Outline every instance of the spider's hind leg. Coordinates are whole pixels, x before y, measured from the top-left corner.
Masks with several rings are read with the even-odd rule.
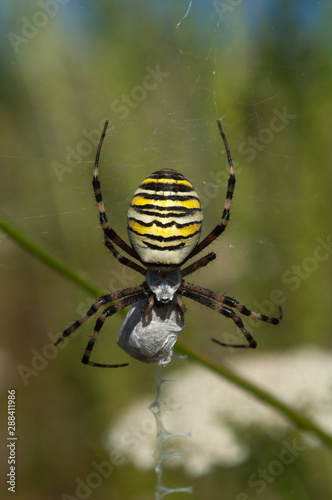
[[[247,347],[256,348],[257,344],[253,337],[244,325],[240,317],[236,315],[233,311],[229,309],[233,314],[233,316],[230,315],[238,328],[239,328],[249,343],[249,345],[235,344],[236,345],[224,343],[216,339],[212,338],[211,340],[219,345],[226,347],[235,348],[245,348]],[[240,305],[246,312],[239,310],[243,314],[268,323],[276,325],[282,320],[282,309],[283,308],[279,307],[279,318],[270,317],[253,312],[249,310],[244,306],[236,301],[238,305]],[[234,298],[230,300],[235,300]]]
[[[146,292],[140,292],[128,296],[124,298],[118,302],[112,305],[105,309],[103,313],[98,318],[93,332],[91,336],[82,358],[82,363],[91,366],[106,368],[115,368],[129,365],[128,363],[120,364],[106,364],[90,361],[90,357],[95,343],[102,327],[103,327],[105,320],[112,315],[128,306],[133,304],[146,297]]]
[[[244,325],[242,320],[237,313],[229,307],[234,307],[243,315],[268,323],[276,325],[281,321],[281,314],[278,318],[262,315],[250,310],[233,298],[224,295],[188,282],[183,281],[179,291],[182,295],[192,299],[213,310],[227,317],[231,318],[242,333],[248,342],[248,345],[236,344],[235,345],[223,343],[215,339],[211,339],[220,345],[229,347],[240,348],[255,348],[257,344],[253,337]]]

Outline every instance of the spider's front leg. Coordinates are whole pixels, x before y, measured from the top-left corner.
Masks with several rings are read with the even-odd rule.
[[[99,217],[100,223],[106,237],[110,239],[114,243],[118,246],[129,255],[133,257],[138,260],[140,260],[135,250],[128,245],[110,226],[107,218],[102,196],[100,183],[98,175],[99,173],[99,163],[100,155],[102,147],[109,121],[107,120],[105,123],[99,142],[95,159],[92,184],[99,212]],[[114,254],[112,250],[113,256]]]
[[[221,122],[218,118],[217,122],[219,129],[224,145],[227,156],[227,158],[229,169],[229,175],[227,187],[226,198],[224,203],[224,207],[220,223],[197,245],[192,252],[188,258],[188,259],[201,252],[205,248],[209,245],[219,236],[223,233],[227,226],[230,216],[230,210],[234,192],[236,179],[235,178],[235,173],[230,151],[228,143],[226,137],[222,128]]]

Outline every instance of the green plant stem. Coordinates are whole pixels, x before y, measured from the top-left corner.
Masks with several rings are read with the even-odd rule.
[[[280,412],[296,425],[300,429],[311,432],[321,439],[324,443],[332,448],[332,437],[317,425],[294,409],[269,393],[243,378],[219,362],[216,362],[200,352],[187,346],[181,341],[177,340],[176,351],[185,355],[191,359],[214,371],[232,383],[245,390],[258,399],[271,406],[276,410]],[[0,214],[0,228],[6,233],[20,246],[39,260],[43,262],[53,270],[87,291],[96,295],[98,294],[100,289],[95,285],[82,277],[68,266],[33,242],[20,231],[7,221]]]
[[[71,268],[39,246],[23,234],[20,229],[16,228],[4,218],[4,216],[0,214],[0,228],[18,244],[22,248],[35,257],[44,263],[53,270],[92,294],[97,295],[100,293],[100,288],[81,276]]]
[[[317,425],[309,419],[302,415],[296,410],[268,392],[240,376],[219,362],[216,362],[200,352],[192,348],[190,348],[182,342],[177,341],[176,346],[176,351],[188,357],[192,360],[197,361],[220,375],[236,385],[249,392],[254,396],[280,412],[290,420],[298,427],[303,430],[311,432],[315,434],[325,443],[332,448],[332,437],[323,430]]]

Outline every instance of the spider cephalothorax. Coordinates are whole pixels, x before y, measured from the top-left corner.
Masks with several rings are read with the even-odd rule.
[[[90,357],[94,344],[106,318],[127,306],[132,305],[120,330],[117,341],[120,347],[133,357],[143,362],[157,362],[163,367],[170,361],[175,343],[184,326],[185,307],[181,297],[187,297],[202,304],[227,317],[231,318],[247,340],[248,344],[226,344],[214,339],[220,345],[238,348],[255,348],[257,344],[233,307],[242,314],[272,324],[278,324],[281,318],[272,318],[249,310],[235,299],[188,282],[182,278],[206,265],[217,257],[212,252],[183,268],[185,263],[212,243],[225,229],[228,223],[235,182],[235,175],[229,147],[219,119],[218,125],[228,158],[229,174],[227,193],[221,220],[217,226],[199,243],[203,217],[200,200],[192,185],[182,174],[170,169],[159,170],[148,176],[135,192],[128,211],[128,231],[131,247],[109,226],[102,198],[98,176],[99,157],[108,124],[106,121],[98,146],[93,175],[93,186],[106,246],[120,263],[131,268],[145,276],[145,281],[140,285],[112,292],[102,297],[92,305],[89,311],[63,332],[62,336],[57,340],[56,345],[74,331],[102,306],[111,303],[99,317],[82,358],[82,362],[91,366],[108,367],[126,366],[127,364],[107,364],[91,361]],[[139,264],[119,253],[113,243],[130,256],[139,262]]]

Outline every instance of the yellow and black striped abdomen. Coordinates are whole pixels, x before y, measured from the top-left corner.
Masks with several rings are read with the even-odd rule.
[[[199,240],[202,224],[203,215],[199,198],[192,185],[182,174],[170,169],[165,169],[153,173],[144,180],[134,194],[128,213],[128,230],[130,241],[143,263],[152,267],[178,267],[186,258],[197,244]]]

